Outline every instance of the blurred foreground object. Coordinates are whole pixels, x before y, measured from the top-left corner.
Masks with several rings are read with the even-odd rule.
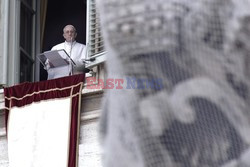
[[[130,89],[111,89],[106,92],[100,126],[101,130],[101,139],[104,151],[103,161],[104,167],[145,167],[223,167],[250,166],[250,98],[249,94],[250,82],[250,0],[198,0],[194,1],[180,0],[98,0],[102,29],[108,54],[107,58],[108,78],[125,78],[132,77],[138,80],[148,80],[159,79],[162,83],[160,89],[155,89],[148,87],[138,87]]]

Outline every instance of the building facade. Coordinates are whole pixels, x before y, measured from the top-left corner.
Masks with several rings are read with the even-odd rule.
[[[0,7],[0,75],[0,167],[8,167],[8,153],[6,133],[5,123],[4,102],[3,87],[12,86],[24,82],[33,82],[41,80],[41,76],[40,63],[35,56],[47,49],[43,47],[45,41],[46,33],[52,29],[46,27],[47,20],[53,16],[48,16],[49,7],[52,6],[47,0],[0,0]],[[80,132],[79,155],[79,166],[101,166],[101,156],[100,147],[98,143],[98,120],[100,113],[101,103],[104,91],[101,89],[86,89],[86,83],[82,93],[82,103]],[[97,82],[93,82],[92,84],[98,84],[98,80],[105,78],[105,60],[106,54],[104,50],[103,43],[101,36],[99,20],[97,11],[95,7],[95,0],[82,0],[82,12],[86,14],[84,33],[78,33],[78,39],[81,34],[86,35],[83,38],[87,48],[87,58],[95,58],[94,62],[90,62],[85,66],[91,70],[85,77],[90,77],[95,78]],[[67,3],[70,1],[63,0],[59,3]]]

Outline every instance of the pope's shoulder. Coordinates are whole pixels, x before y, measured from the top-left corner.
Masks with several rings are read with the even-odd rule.
[[[54,46],[53,46],[51,50],[56,50],[64,48],[64,42],[62,43],[60,43]]]
[[[78,42],[76,42],[76,45],[83,46],[81,47],[86,47],[86,45]]]

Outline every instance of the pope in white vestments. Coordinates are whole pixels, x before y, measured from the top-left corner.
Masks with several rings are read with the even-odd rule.
[[[69,65],[55,68],[50,68],[49,64],[48,62],[46,66],[48,74],[48,79],[52,79],[61,77],[68,76],[72,74],[78,74],[83,73],[84,68],[84,59],[86,59],[86,46],[83,44],[76,42],[75,39],[77,35],[75,27],[72,25],[68,25],[64,27],[63,31],[63,35],[65,39],[65,42],[56,45],[50,50],[59,50],[64,49],[73,61],[74,61],[75,65],[69,61],[70,62]]]

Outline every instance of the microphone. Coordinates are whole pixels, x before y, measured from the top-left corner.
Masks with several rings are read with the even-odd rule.
[[[85,73],[90,73],[88,72],[93,71],[87,68],[84,68],[83,71]]]
[[[91,58],[89,59],[85,59],[85,61],[91,61],[91,62],[95,61],[95,58]]]
[[[69,56],[71,57],[72,48],[73,44],[73,37],[70,37],[70,55]]]
[[[83,59],[84,64],[85,63],[92,62],[96,60],[96,58],[90,58],[88,59]]]
[[[71,60],[72,47],[73,43],[72,41],[73,39],[71,36],[70,38],[70,49],[69,56]],[[71,61],[70,60],[70,65],[71,71],[70,69],[70,74],[73,75],[73,65]]]

